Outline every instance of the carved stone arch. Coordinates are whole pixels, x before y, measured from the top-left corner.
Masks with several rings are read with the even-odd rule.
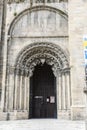
[[[67,54],[57,45],[50,43],[45,43],[41,42],[43,43],[34,43],[29,45],[22,50],[18,56],[18,57],[15,64],[15,68],[20,68],[20,70],[25,70],[25,71],[27,70],[31,76],[32,74],[34,69],[37,64],[44,64],[44,62],[45,62],[53,67],[52,68],[52,69],[55,75],[57,75],[57,73],[60,69],[60,71],[64,69],[69,68],[69,59]]]
[[[27,12],[31,12],[30,13],[34,11],[45,10],[52,11],[56,13],[59,13],[61,15],[68,21],[68,13],[64,10],[58,9],[54,7],[47,6],[39,5],[41,6],[37,6],[30,8],[26,9],[16,16],[15,19],[14,18],[10,25],[8,32],[8,35],[11,36],[12,30],[13,30],[15,25],[17,22],[18,21],[22,18],[20,17],[23,17]]]

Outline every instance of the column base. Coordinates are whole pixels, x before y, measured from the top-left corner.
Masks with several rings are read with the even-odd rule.
[[[29,112],[26,110],[22,111],[17,111],[13,112],[15,113],[15,116],[17,120],[28,119],[29,115]]]
[[[71,118],[71,110],[58,110],[58,119],[65,119],[70,120]]]
[[[85,106],[80,106],[82,105],[76,106],[77,105],[71,107],[71,120],[84,120],[85,118]]]
[[[12,112],[0,112],[0,121],[5,120],[23,120],[21,119],[25,120],[23,119],[28,119],[29,115],[27,114],[30,112],[26,111],[18,111],[16,110]]]
[[[86,112],[85,106],[73,106],[72,105],[71,110],[58,110],[58,119],[64,119],[79,120],[84,120],[85,118],[85,110]],[[0,112],[0,121],[7,120],[17,120],[28,119],[29,117],[29,112],[27,110],[23,111],[19,111],[15,110],[12,112]]]
[[[0,121],[4,121],[7,120],[7,112],[0,112]]]

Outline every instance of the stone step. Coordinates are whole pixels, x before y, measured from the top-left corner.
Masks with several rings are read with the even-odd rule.
[[[31,119],[29,120],[24,120],[8,121],[0,121],[0,130],[85,130],[85,122],[83,121],[72,121],[66,120],[50,119]]]

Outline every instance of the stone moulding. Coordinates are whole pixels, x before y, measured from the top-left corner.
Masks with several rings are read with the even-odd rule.
[[[68,21],[68,13],[59,9],[53,7],[40,5],[41,6],[37,6],[30,8],[26,9],[16,16],[15,19],[14,18],[10,25],[8,32],[8,36],[12,37],[10,36],[12,36],[12,32],[14,28],[14,27],[18,20],[20,20],[21,16],[22,18],[28,11],[30,13],[34,11],[45,10],[52,11],[61,15]]]
[[[22,71],[23,71],[23,70],[27,72],[31,75],[33,74],[34,69],[37,64],[42,64],[42,66],[45,62],[49,65],[52,66],[52,69],[55,76],[57,75],[59,71],[65,71],[68,67],[69,69],[69,58],[67,54],[57,45],[51,43],[47,43],[41,42],[43,43],[33,43],[24,48],[19,54],[16,61],[15,66],[15,70],[19,70],[18,69]]]

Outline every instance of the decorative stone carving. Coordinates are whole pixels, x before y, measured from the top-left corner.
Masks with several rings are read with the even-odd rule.
[[[20,3],[26,1],[24,0],[7,0],[8,4],[15,3],[13,2],[17,3]]]
[[[15,67],[13,66],[8,66],[7,69],[8,67],[7,71],[8,69],[7,73],[10,74],[14,74]]]
[[[35,3],[44,3],[46,1],[44,0],[35,0]]]
[[[68,16],[65,10],[61,10],[60,12],[60,8],[58,9],[48,6],[42,4],[39,6],[35,6],[26,10],[22,12],[17,16],[16,17],[13,21],[9,29],[8,34],[11,38],[16,37],[51,37],[55,36],[55,37],[59,36],[68,37]],[[60,27],[60,24],[61,20],[63,21]],[[33,28],[32,26],[33,24]]]
[[[30,76],[34,75],[33,74],[34,69],[36,65],[41,64],[43,65],[45,62],[52,67],[53,72],[55,76],[58,75],[59,70],[62,71],[66,71],[66,68],[69,68],[69,64],[67,55],[64,52],[61,48],[56,45],[55,45],[51,43],[50,44],[48,43],[37,43],[30,45],[26,48],[20,53],[16,62],[15,68],[16,67],[18,68],[19,67],[22,74],[24,75],[24,71],[25,71],[27,67],[27,71]],[[22,72],[23,70],[23,74]]]
[[[19,68],[15,68],[15,73],[16,75],[20,75],[20,69]]]
[[[25,69],[25,76],[28,77],[29,76],[29,72],[28,69]]]

